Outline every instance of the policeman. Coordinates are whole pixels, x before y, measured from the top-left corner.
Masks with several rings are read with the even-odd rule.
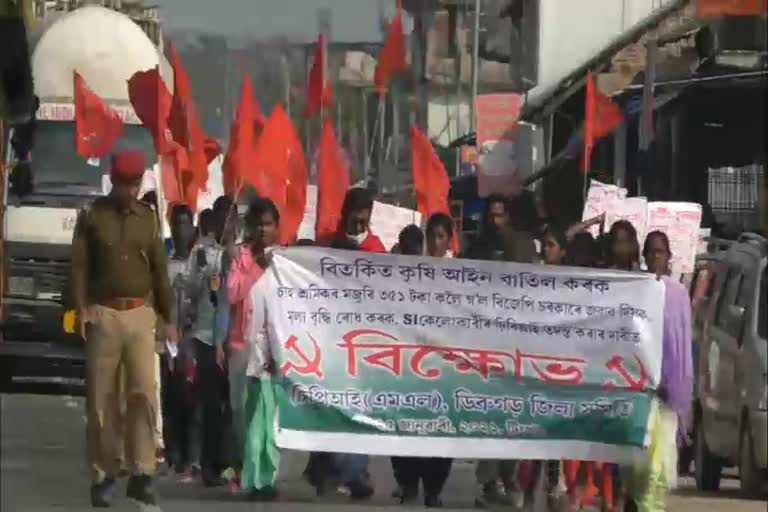
[[[121,364],[125,371],[126,431],[126,461],[131,475],[127,489],[127,497],[151,506],[156,502],[152,481],[156,463],[154,434],[158,404],[155,391],[155,334],[157,315],[161,321],[161,336],[172,341],[178,341],[177,328],[171,323],[172,294],[168,276],[166,253],[159,235],[157,216],[149,206],[137,200],[144,170],[144,160],[141,152],[130,150],[113,154],[110,175],[113,187],[109,196],[97,199],[90,208],[80,213],[73,238],[72,273],[73,296],[82,333],[86,341],[87,365],[87,437],[89,465],[92,471],[91,501],[94,507],[109,507],[119,468],[113,436],[109,435],[110,411],[121,405],[114,403],[119,399],[117,371]]]

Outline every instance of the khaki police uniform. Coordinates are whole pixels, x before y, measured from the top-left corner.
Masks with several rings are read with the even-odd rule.
[[[157,315],[165,322],[171,321],[172,295],[167,273],[167,257],[158,233],[158,220],[149,205],[137,202],[130,209],[122,210],[112,197],[98,198],[91,207],[79,216],[73,240],[73,273],[82,272],[87,284],[87,302],[97,310],[94,321],[86,326],[87,381],[87,416],[88,458],[94,482],[101,482],[106,477],[116,477],[119,471],[120,450],[116,442],[120,435],[115,420],[125,401],[125,457],[129,472],[150,475],[155,471],[155,434],[157,409],[155,333]],[[120,367],[124,370],[124,396],[120,391]]]

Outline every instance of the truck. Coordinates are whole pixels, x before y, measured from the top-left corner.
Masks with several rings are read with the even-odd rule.
[[[170,67],[159,49],[129,17],[116,11],[96,6],[87,6],[40,23],[28,35],[35,95],[39,101],[30,154],[14,154],[14,129],[4,134],[8,144],[2,157],[9,173],[3,187],[3,269],[2,320],[0,334],[0,385],[26,384],[83,389],[85,374],[84,340],[77,333],[65,332],[63,319],[68,310],[72,236],[78,213],[108,188],[109,156],[99,159],[86,159],[76,153],[73,91],[74,71],[78,72],[92,90],[121,115],[124,122],[124,133],[111,150],[136,149],[143,151],[149,166],[157,159],[150,133],[141,124],[129,102],[126,82],[135,72],[159,67],[167,83],[171,83]]]

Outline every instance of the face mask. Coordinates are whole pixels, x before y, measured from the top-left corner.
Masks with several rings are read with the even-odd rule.
[[[347,235],[348,238],[353,241],[357,244],[359,245],[363,243],[369,234],[365,231],[357,235]]]

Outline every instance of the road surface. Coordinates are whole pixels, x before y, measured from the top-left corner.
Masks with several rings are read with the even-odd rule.
[[[83,399],[55,396],[7,394],[1,396],[2,427],[0,497],[2,512],[51,512],[89,510],[88,493],[88,479],[85,465]],[[161,507],[164,512],[262,511],[267,512],[372,512],[384,509],[402,511],[404,507],[395,506],[390,494],[394,486],[388,460],[379,458],[373,460],[371,469],[378,493],[370,503],[351,504],[341,496],[317,503],[311,488],[301,480],[301,475],[306,459],[304,454],[292,452],[284,455],[279,484],[283,496],[279,502],[268,504],[253,504],[229,496],[221,489],[208,490],[194,484],[181,484],[172,476],[158,477],[158,490],[162,500]],[[700,496],[691,490],[691,483],[687,480],[670,502],[668,510],[675,512],[766,512],[766,503],[737,500],[736,481],[727,479],[724,490],[716,496]],[[460,462],[455,465],[444,495],[446,509],[471,510],[475,489],[472,463]],[[112,511],[136,511],[136,506],[124,500],[124,482]]]

